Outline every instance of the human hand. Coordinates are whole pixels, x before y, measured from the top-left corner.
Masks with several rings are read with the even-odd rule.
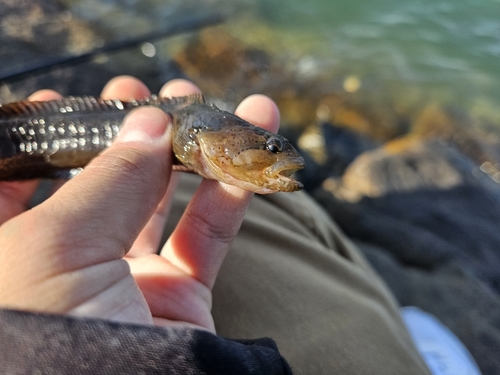
[[[88,165],[81,174],[65,184],[47,200],[31,210],[24,210],[36,187],[36,182],[2,182],[0,186],[0,307],[108,319],[122,322],[163,325],[186,324],[214,330],[211,308],[211,290],[230,244],[238,231],[252,193],[211,180],[203,180],[174,231],[159,255],[156,254],[175,188],[176,175],[171,172],[171,142],[169,132],[164,130],[170,125],[170,118],[157,108],[142,108],[133,111],[125,120],[123,129],[116,142]],[[279,125],[279,113],[274,103],[264,96],[254,95],[243,101],[235,113],[248,121],[275,132]],[[105,86],[101,97],[126,100],[148,96],[150,91],[139,81],[130,77],[116,77]],[[181,96],[199,92],[197,87],[185,80],[175,80],[166,84],[161,91],[161,96]],[[30,100],[48,100],[60,97],[56,92],[45,90],[31,95]]]

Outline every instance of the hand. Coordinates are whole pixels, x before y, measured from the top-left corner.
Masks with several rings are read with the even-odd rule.
[[[166,129],[170,126],[170,118],[157,108],[141,108],[134,111],[125,118],[123,130],[116,142],[87,166],[81,174],[65,184],[47,200],[31,210],[24,210],[36,186],[35,182],[5,182],[0,184],[0,307],[109,319],[125,322],[163,325],[188,324],[214,331],[211,313],[211,290],[230,244],[238,231],[252,194],[235,187],[204,179],[172,234],[158,256],[157,251],[175,188],[176,175],[171,172],[171,139]],[[241,118],[272,131],[277,131],[280,115],[274,103],[264,96],[254,95],[242,102],[236,112]],[[118,77],[109,82],[103,90],[102,97],[126,100],[150,95],[145,85],[132,77]],[[199,92],[197,87],[185,80],[175,80],[166,84],[161,91],[161,96],[181,96]],[[30,100],[46,100],[60,97],[56,92],[44,90],[31,95]]]

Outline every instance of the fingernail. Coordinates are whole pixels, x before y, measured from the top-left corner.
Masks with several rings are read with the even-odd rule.
[[[167,115],[157,108],[142,108],[133,111],[125,117],[120,133],[116,141],[121,143],[132,142],[138,142],[149,143],[161,137],[165,132],[169,123],[169,119]]]

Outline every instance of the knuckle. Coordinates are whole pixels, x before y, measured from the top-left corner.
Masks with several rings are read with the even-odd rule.
[[[135,149],[130,148],[123,150],[119,150],[119,152],[110,152],[103,155],[105,157],[100,160],[104,163],[107,163],[115,169],[121,171],[125,173],[134,173],[141,170],[144,164],[148,158],[143,151]]]
[[[185,213],[189,222],[192,223],[192,229],[197,232],[201,236],[210,240],[215,241],[224,245],[229,244],[232,242],[236,234],[231,228],[223,225],[218,224],[218,220],[211,220],[208,216],[188,209]]]
[[[112,174],[125,175],[129,178],[135,180],[142,180],[147,178],[151,175],[152,168],[157,167],[155,160],[147,155],[146,151],[130,148],[116,152],[112,151],[105,153],[96,159],[89,167],[98,169],[107,173],[105,174]]]

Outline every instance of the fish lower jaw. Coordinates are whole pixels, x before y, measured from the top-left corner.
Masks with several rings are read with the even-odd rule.
[[[303,187],[301,183],[289,177],[278,175],[269,177],[264,174],[253,180],[247,180],[234,177],[228,174],[222,176],[218,175],[216,179],[224,183],[238,187],[245,190],[260,194],[269,194],[279,192],[290,192],[299,190]],[[213,174],[211,177],[206,176],[204,177],[214,178]]]
[[[300,190],[303,188],[303,184],[296,180],[290,177],[297,169],[284,169],[279,171],[268,169],[264,173],[265,179],[268,181],[263,185],[266,185],[268,189],[271,189],[275,192],[279,191],[284,192],[291,192]]]
[[[222,168],[207,157],[200,159],[199,166],[196,172],[206,178],[218,180],[227,184],[235,186],[245,190],[260,194],[268,194],[278,192],[291,192],[303,189],[303,185],[289,176],[298,169],[284,168],[278,170],[269,168],[259,173],[249,174],[238,176],[236,174]]]
[[[280,174],[278,175],[277,175],[272,179],[272,183],[269,184],[271,188],[274,188],[274,191],[289,192],[297,191],[302,189],[303,188],[303,184],[296,180],[290,177]]]

